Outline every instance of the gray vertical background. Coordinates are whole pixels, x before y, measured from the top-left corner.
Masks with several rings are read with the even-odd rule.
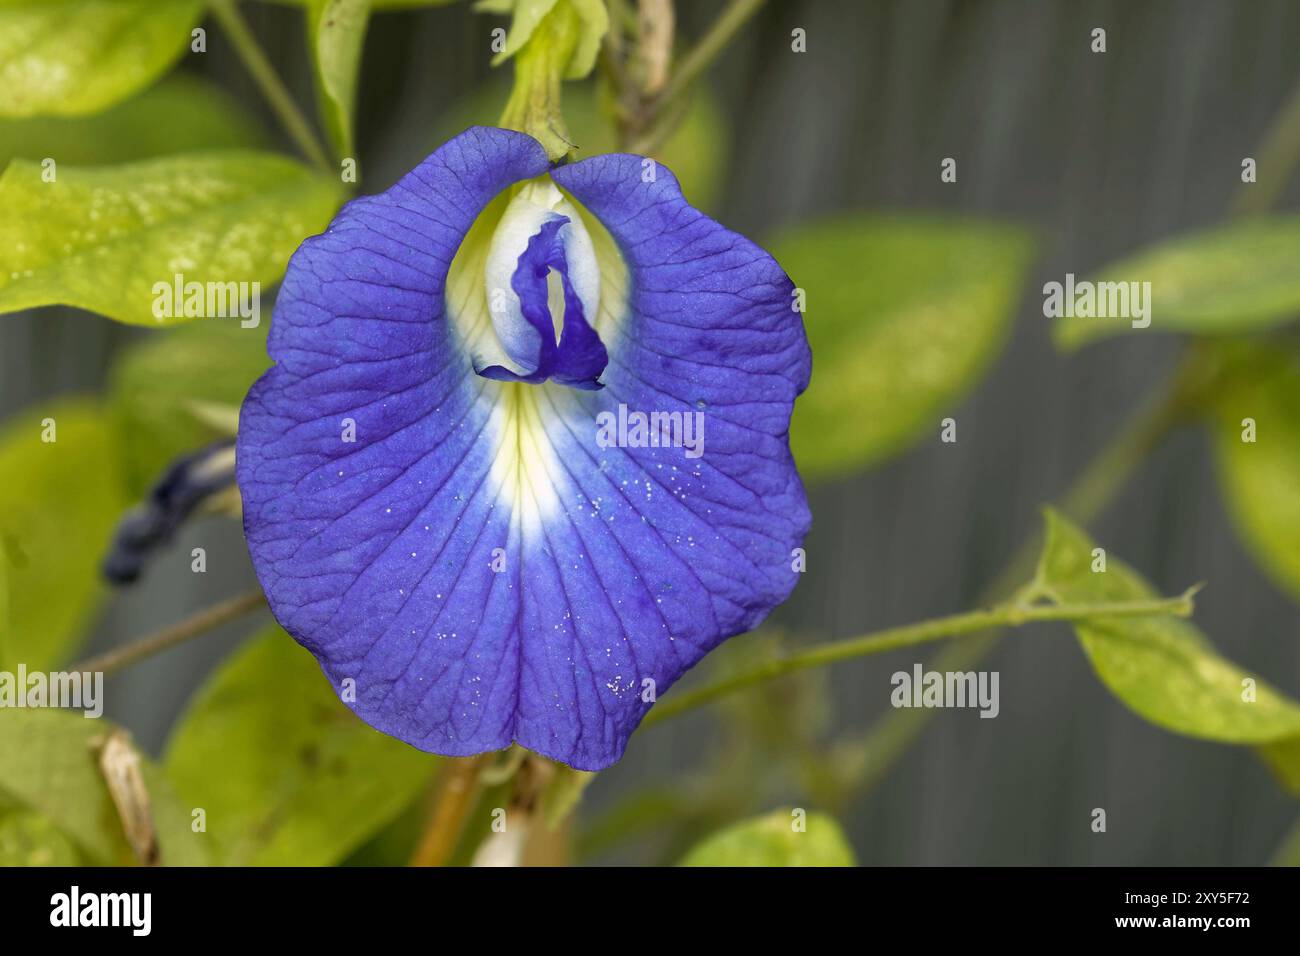
[[[967,608],[1036,525],[1039,503],[1054,500],[1172,366],[1180,343],[1154,334],[1101,343],[1067,358],[1053,351],[1038,291],[1045,280],[1088,270],[1164,235],[1217,222],[1239,182],[1239,172],[1300,75],[1300,1],[1116,0],[1107,3],[1052,0],[772,0],[709,77],[733,128],[719,219],[758,238],[780,226],[843,210],[929,210],[1003,219],[1032,226],[1040,245],[1008,346],[978,389],[950,412],[961,421],[957,446],[929,439],[870,474],[814,489],[809,572],[778,620],[801,635],[833,638]],[[986,666],[1001,672],[1001,716],[983,721],[967,710],[939,715],[883,782],[848,799],[838,813],[863,863],[924,864],[1258,864],[1268,859],[1298,811],[1249,752],[1172,736],[1131,715],[1100,686],[1066,628],[1028,627],[1004,641]],[[1227,525],[1202,435],[1188,429],[1164,443],[1094,528],[1098,538],[1170,593],[1206,579],[1197,619],[1227,655],[1300,697],[1300,635],[1296,607],[1261,576]],[[369,189],[383,188],[419,158],[440,115],[487,76],[487,31],[498,23],[460,6],[377,16],[368,35],[359,138]],[[61,393],[99,389],[116,350],[142,333],[67,309],[0,317],[0,413]],[[92,648],[112,647],[254,583],[241,537],[233,524],[210,521],[190,527],[141,585],[108,602]],[[584,817],[591,822],[641,789],[691,792],[687,781],[727,774],[728,732],[710,715],[637,734],[624,761],[592,786]],[[181,704],[206,671],[260,622],[247,621],[137,667],[110,683],[110,711],[156,751]],[[866,728],[888,709],[889,674],[918,658],[906,653],[842,665],[814,690],[825,713],[820,737],[833,740]],[[305,102],[311,92],[296,11],[249,4],[254,27]],[[198,64],[262,112],[256,91],[212,26],[209,53]],[[757,786],[737,775],[731,786],[752,796],[748,811],[808,798],[779,768]],[[672,851],[651,826],[648,837],[595,846],[603,862],[659,861]],[[721,4],[678,0],[682,33],[697,37]],[[185,556],[199,542],[208,549],[209,574],[192,575]],[[939,160],[958,158],[959,183],[940,184]],[[807,30],[807,54],[788,53],[793,27]],[[1089,52],[1089,32],[1107,28],[1108,53]],[[1094,807],[1108,810],[1108,833],[1089,830]],[[1300,193],[1292,186],[1280,205],[1293,209]]]

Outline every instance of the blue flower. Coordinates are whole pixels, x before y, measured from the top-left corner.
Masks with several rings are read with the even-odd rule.
[[[670,171],[636,155],[602,155],[554,168],[533,138],[503,129],[473,128],[448,142],[387,192],[348,203],[324,234],[305,241],[292,258],[276,305],[268,347],[275,364],[250,390],[242,409],[236,454],[246,535],[257,574],[279,623],[316,657],[337,693],[368,723],[423,750],[461,756],[519,745],[582,770],[612,765],[656,697],[721,641],[757,626],[790,593],[798,577],[792,555],[811,524],[806,499],[787,444],[793,402],[809,381],[810,357],[791,281],[768,253],[689,206]]]

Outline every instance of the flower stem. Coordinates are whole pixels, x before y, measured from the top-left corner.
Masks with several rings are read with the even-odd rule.
[[[85,661],[73,669],[80,671],[111,673],[152,655],[171,648],[215,628],[266,606],[265,596],[259,588],[207,608],[182,621],[126,646]]]
[[[478,795],[483,772],[493,760],[493,754],[487,753],[471,757],[454,758],[432,807],[428,822],[408,865],[415,867],[436,867],[446,865],[455,850],[466,821]]]
[[[849,640],[825,643],[792,655],[770,661],[760,666],[679,696],[656,708],[646,717],[645,724],[657,723],[755,684],[797,671],[946,638],[976,634],[1003,627],[1015,627],[1034,622],[1051,621],[1085,622],[1089,620],[1158,615],[1190,616],[1193,609],[1193,596],[1198,588],[1192,588],[1175,598],[1076,605],[1024,605],[1013,599],[988,610],[977,610],[882,630]]]
[[[307,119],[275,70],[239,9],[235,0],[213,0],[211,10],[232,42],[238,54],[287,132],[304,155],[323,171],[329,171],[331,167],[325,151]]]

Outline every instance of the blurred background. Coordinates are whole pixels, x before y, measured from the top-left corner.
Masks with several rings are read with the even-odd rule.
[[[940,444],[938,417],[929,435],[863,473],[813,483],[807,574],[774,621],[791,643],[838,638],[972,607],[1039,522],[1039,504],[1053,501],[1170,371],[1182,346],[1177,336],[1139,335],[1109,339],[1066,356],[1053,347],[1040,287],[1071,272],[1082,275],[1162,237],[1221,221],[1240,180],[1240,171],[1300,78],[1300,4],[1286,0],[1114,0],[916,0],[837,2],[772,0],[708,75],[709,111],[693,139],[700,201],[721,222],[760,240],[821,216],[853,210],[957,214],[1027,226],[1036,243],[1006,345],[977,387],[942,413],[959,421],[958,443]],[[938,646],[851,662],[634,735],[623,762],[591,784],[576,827],[584,860],[607,863],[663,862],[715,825],[785,804],[831,803],[863,864],[1250,865],[1267,862],[1296,819],[1297,807],[1250,751],[1174,736],[1136,717],[1101,686],[1067,627],[1041,625],[1009,634],[981,667],[1001,672],[1001,715],[990,721],[969,710],[938,712],[886,773],[824,785],[825,766],[869,759],[851,745],[889,711],[890,674],[931,656]],[[1195,618],[1226,656],[1300,697],[1300,632],[1296,606],[1255,567],[1227,522],[1204,433],[1188,427],[1163,442],[1092,528],[1095,537],[1169,594],[1205,579]],[[380,191],[466,122],[495,123],[506,92],[486,50],[493,20],[459,5],[375,16],[366,39],[357,134],[364,192]],[[108,599],[88,650],[105,651],[255,584],[239,528],[230,520],[208,519],[189,525],[139,584]],[[149,333],[61,307],[0,317],[0,416],[60,394],[101,390],[114,355]],[[109,679],[107,712],[156,755],[183,703],[214,665],[269,617],[240,621]],[[297,10],[249,3],[245,13],[291,87],[309,103],[311,79]],[[287,147],[242,67],[211,28],[207,56],[185,58],[182,71],[206,73],[258,113],[272,143]],[[678,2],[680,34],[698,37],[722,4]],[[705,666],[715,673],[762,650],[763,635],[740,638]],[[1101,25],[1109,36],[1105,55],[1090,52],[1090,30]],[[206,547],[208,574],[190,574],[188,553]],[[807,54],[789,56],[790,30],[807,30]],[[940,183],[941,158],[958,158],[958,182]],[[1091,832],[1091,811],[1106,808],[1108,832]],[[1293,210],[1300,197],[1294,182],[1277,205]]]

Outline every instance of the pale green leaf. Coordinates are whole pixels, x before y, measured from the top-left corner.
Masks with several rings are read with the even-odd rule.
[[[47,116],[0,120],[0,169],[16,156],[39,162],[48,157],[66,165],[113,164],[189,151],[255,147],[264,145],[265,133],[225,91],[208,80],[178,73],[139,94],[98,114],[78,117]]]
[[[1110,266],[1087,278],[1090,282],[1150,282],[1150,326],[1135,330],[1129,317],[1096,318],[1076,317],[1055,319],[1054,335],[1061,348],[1073,348],[1108,335],[1165,331],[1201,334],[1223,334],[1262,330],[1287,322],[1300,315],[1300,217],[1279,217],[1247,220],[1165,241]]]
[[[7,613],[0,616],[0,670],[12,670],[19,661],[36,670],[63,664],[79,645],[102,593],[98,569],[126,501],[117,481],[114,457],[106,417],[92,401],[80,399],[61,399],[31,406],[9,420],[0,431],[0,488],[4,488],[5,504],[0,510],[0,558]]]
[[[1170,616],[1104,618],[1074,625],[1076,633],[1100,680],[1123,702],[1144,719],[1172,731],[1204,739],[1237,744],[1271,744],[1300,735],[1300,707],[1253,674],[1247,673],[1218,654],[1197,627],[1186,620]],[[1044,547],[1036,580],[1055,602],[1072,605],[1152,599],[1159,596],[1139,575],[1114,556],[1107,553],[1105,572],[1093,572],[1094,544],[1083,531],[1049,509]],[[1246,680],[1254,681],[1252,701]]]
[[[1234,370],[1225,376],[1226,382],[1214,391],[1212,424],[1220,483],[1235,525],[1248,550],[1278,585],[1300,600],[1300,363],[1294,355],[1260,344],[1240,347],[1230,357]],[[1242,440],[1247,418],[1254,423],[1254,441]]]
[[[168,743],[166,766],[179,791],[207,812],[208,830],[218,849],[220,863],[235,865],[329,865],[339,861],[397,815],[429,781],[438,759],[367,727],[338,700],[312,656],[276,627],[253,639],[218,671],[192,702]]]
[[[122,353],[110,372],[109,406],[114,432],[114,444],[127,493],[137,498],[155,481],[174,458],[232,433],[228,427],[208,416],[216,408],[227,409],[226,419],[236,412],[250,386],[270,364],[266,351],[266,322],[256,329],[242,327],[238,322],[198,322],[149,337]]]
[[[0,230],[0,312],[60,303],[88,309],[127,323],[157,326],[187,320],[179,304],[162,297],[181,275],[185,283],[211,284],[229,298],[223,310],[237,315],[220,321],[261,321],[269,317],[251,314],[260,297],[240,298],[231,283],[268,285],[281,279],[289,257],[303,239],[324,229],[342,198],[341,183],[278,155],[243,150],[184,155],[104,168],[58,166],[55,182],[44,182],[41,166],[24,160],[12,162],[0,180],[0,207],[6,210]],[[247,319],[230,303],[249,304]]]
[[[0,116],[76,115],[100,111],[153,82],[189,48],[192,29],[199,23],[204,7],[202,0],[0,0]]]
[[[114,728],[105,719],[88,719],[78,712],[50,709],[11,709],[0,722],[0,790],[12,800],[51,821],[98,865],[121,865],[135,862],[95,754],[95,744]],[[208,864],[210,856],[206,835],[191,830],[191,807],[181,804],[163,773],[150,761],[141,755],[141,767],[163,865],[188,866]]]
[[[1028,236],[1017,228],[978,222],[855,216],[804,225],[778,235],[765,245],[807,297],[805,323],[814,359],[810,388],[796,403],[791,429],[792,447],[802,476],[813,479],[841,476],[882,460],[925,435],[938,436],[941,419],[948,416],[997,355],[1009,329],[1032,249]]]
[[[853,852],[837,822],[826,814],[808,813],[802,830],[798,828],[803,812],[784,809],[733,825],[705,839],[686,854],[678,865],[700,867],[849,867],[856,865]]]
[[[317,96],[326,128],[338,156],[345,158],[355,158],[353,149],[354,115],[361,60],[371,0],[312,0],[307,10],[309,44],[315,71]]]

